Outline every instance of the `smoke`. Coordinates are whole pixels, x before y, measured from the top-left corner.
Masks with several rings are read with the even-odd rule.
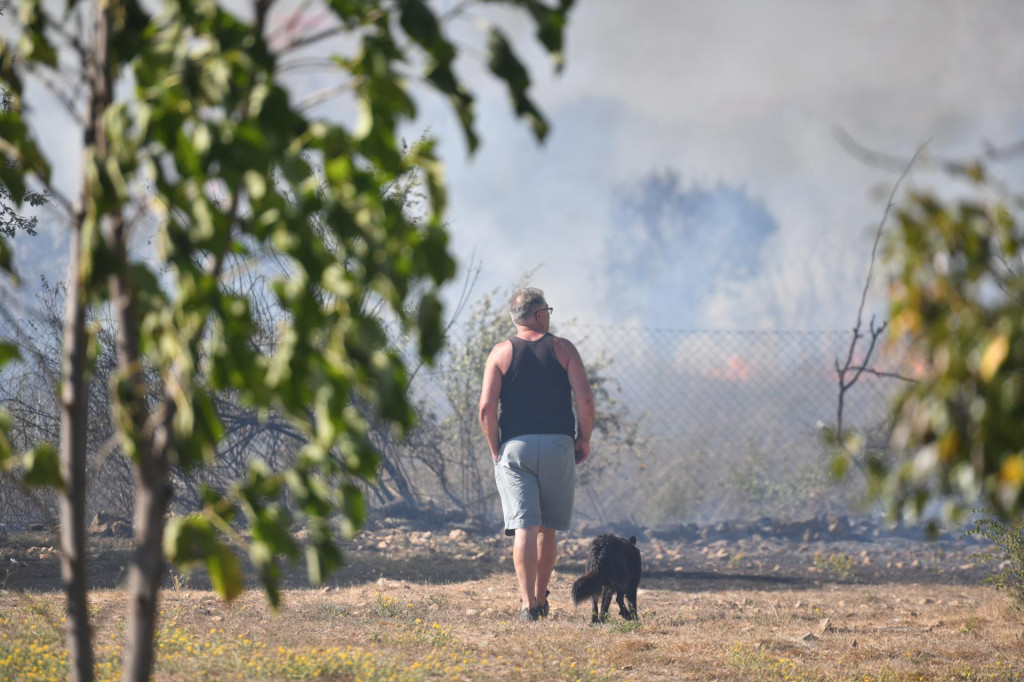
[[[608,236],[603,271],[609,304],[616,310],[630,311],[624,317],[632,325],[667,328],[701,328],[707,326],[707,305],[715,291],[757,277],[761,272],[764,247],[767,241],[778,229],[778,225],[762,203],[751,198],[742,189],[720,185],[713,188],[683,187],[678,175],[671,171],[651,173],[623,192],[615,208],[613,220],[616,229]]]
[[[634,323],[724,329],[847,329],[852,323],[867,270],[873,237],[896,173],[867,166],[836,142],[837,125],[866,145],[909,159],[923,141],[935,156],[977,156],[987,141],[1005,145],[1024,137],[1024,57],[1024,3],[909,2],[702,2],[591,0],[575,8],[568,25],[566,71],[557,77],[540,55],[523,48],[535,82],[535,95],[552,123],[552,134],[541,148],[511,115],[504,92],[483,89],[479,103],[482,153],[468,161],[453,129],[440,118],[430,119],[449,161],[453,246],[464,261],[473,252],[482,264],[481,291],[510,284],[524,271],[542,264],[534,280],[558,311],[596,324]],[[630,208],[655,177],[678,179],[660,204],[672,217],[655,236]],[[1011,186],[1021,186],[1024,170],[1019,163],[999,168]],[[516,36],[524,46],[534,38],[526,31]],[[882,295],[874,296],[874,310],[885,305]],[[906,186],[923,180],[916,171]]]
[[[462,50],[457,67],[476,92],[481,151],[468,159],[460,126],[441,97],[429,94],[419,102],[419,118],[406,132],[412,140],[428,129],[437,137],[449,173],[451,246],[463,264],[475,258],[482,270],[475,293],[506,287],[539,265],[533,284],[544,288],[557,314],[602,324],[634,323],[722,329],[848,329],[867,270],[872,238],[885,201],[896,174],[868,167],[837,144],[833,131],[839,125],[866,145],[908,158],[926,140],[935,156],[979,155],[985,143],[1008,144],[1024,137],[1024,3],[1008,0],[974,3],[957,0],[815,2],[808,0],[648,1],[588,0],[575,5],[566,32],[566,70],[556,75],[528,20],[484,4],[449,28]],[[523,122],[514,119],[506,90],[486,76],[485,36],[478,28],[492,18],[501,22],[531,72],[533,95],[553,126],[547,141],[538,146]],[[55,162],[55,183],[73,198],[79,161],[65,155],[75,131],[53,98],[37,87],[28,104],[44,114],[37,122],[41,143]],[[66,231],[49,220],[36,238],[14,245],[28,283],[42,272],[55,280],[64,276]],[[653,234],[630,208],[653,178],[672,176],[677,184],[661,199],[664,211],[677,215]],[[331,73],[308,72],[289,82],[297,97],[337,84]],[[1024,186],[1024,163],[998,168],[1011,187]],[[343,119],[347,110],[334,101],[321,106]],[[449,301],[457,300],[461,282],[450,287]]]

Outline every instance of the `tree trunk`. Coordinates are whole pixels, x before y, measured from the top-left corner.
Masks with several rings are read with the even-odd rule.
[[[135,516],[134,523],[135,555],[127,573],[130,598],[126,654],[123,671],[123,680],[144,681],[151,676],[155,659],[154,641],[158,614],[158,594],[164,566],[162,539],[169,497],[168,452],[174,410],[173,401],[166,396],[157,414],[161,419],[151,424],[154,414],[147,409],[147,389],[142,372],[143,362],[136,302],[137,288],[130,275],[127,253],[128,234],[122,215],[118,213],[110,217],[105,235],[108,248],[118,263],[117,272],[109,279],[109,288],[118,323],[117,351],[119,371],[128,391],[118,391],[120,401],[126,398],[131,402],[120,407],[130,415],[132,433],[128,435],[134,447]]]
[[[128,574],[130,599],[127,649],[123,672],[123,681],[141,681],[149,679],[154,666],[154,640],[156,629],[159,588],[163,570],[162,538],[167,500],[166,488],[167,470],[161,459],[151,457],[149,453],[141,453],[135,469],[136,496],[135,529],[136,552]]]
[[[85,330],[85,293],[78,264],[81,222],[72,234],[70,249],[71,256],[64,336],[64,353],[60,401],[61,409],[60,448],[61,474],[67,492],[61,496],[60,514],[61,564],[67,602],[67,620],[66,643],[68,652],[70,679],[76,682],[93,680],[93,660],[88,609],[88,595],[85,542],[86,463],[88,420],[88,397],[85,367],[87,362],[87,340]]]
[[[93,680],[93,654],[88,609],[88,589],[85,551],[86,471],[88,422],[88,403],[86,314],[90,297],[81,262],[89,255],[82,253],[83,233],[89,222],[101,219],[93,211],[91,193],[93,189],[89,164],[101,161],[106,153],[104,118],[110,99],[109,33],[109,3],[97,2],[94,23],[94,50],[86,62],[86,76],[89,89],[89,100],[83,134],[86,167],[82,170],[81,191],[73,220],[70,247],[69,285],[66,301],[61,394],[61,432],[60,450],[61,474],[65,487],[61,500],[62,577],[65,584],[67,603],[67,643],[70,678],[76,682]]]

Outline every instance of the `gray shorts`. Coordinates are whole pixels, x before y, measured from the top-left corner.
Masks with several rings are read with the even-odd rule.
[[[506,535],[514,535],[514,529],[538,526],[559,530],[568,530],[571,524],[574,500],[575,470],[574,439],[565,434],[537,434],[519,436],[502,443],[499,460],[494,466],[495,478],[503,509],[505,530]]]

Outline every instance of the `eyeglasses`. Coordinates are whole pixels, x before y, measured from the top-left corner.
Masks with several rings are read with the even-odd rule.
[[[541,313],[539,312],[546,311],[550,317],[553,311],[553,307],[541,307],[543,308],[539,308],[535,311],[535,315]]]

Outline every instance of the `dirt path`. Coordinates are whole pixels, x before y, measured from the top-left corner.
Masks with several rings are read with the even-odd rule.
[[[644,532],[638,536],[647,586],[692,593],[726,589],[810,589],[826,584],[925,584],[978,585],[998,568],[995,563],[981,564],[971,555],[991,548],[953,534],[930,542],[897,535],[875,537],[868,533],[844,533],[842,537],[804,532],[804,537],[771,536],[752,529],[720,528],[696,533]],[[328,585],[337,587],[375,581],[381,577],[412,582],[447,583],[480,579],[496,573],[511,572],[511,540],[497,533],[481,533],[461,528],[424,530],[399,521],[364,530],[354,541],[343,544],[346,566],[328,579]],[[0,588],[41,591],[60,590],[59,552],[55,539],[44,533],[9,533],[0,537]],[[95,536],[90,540],[89,581],[96,588],[115,588],[123,582],[131,551],[129,539]],[[563,534],[557,568],[564,574],[582,574],[591,535]],[[289,575],[285,587],[305,587],[301,565]],[[193,576],[189,582],[197,587],[203,586],[202,576]]]

